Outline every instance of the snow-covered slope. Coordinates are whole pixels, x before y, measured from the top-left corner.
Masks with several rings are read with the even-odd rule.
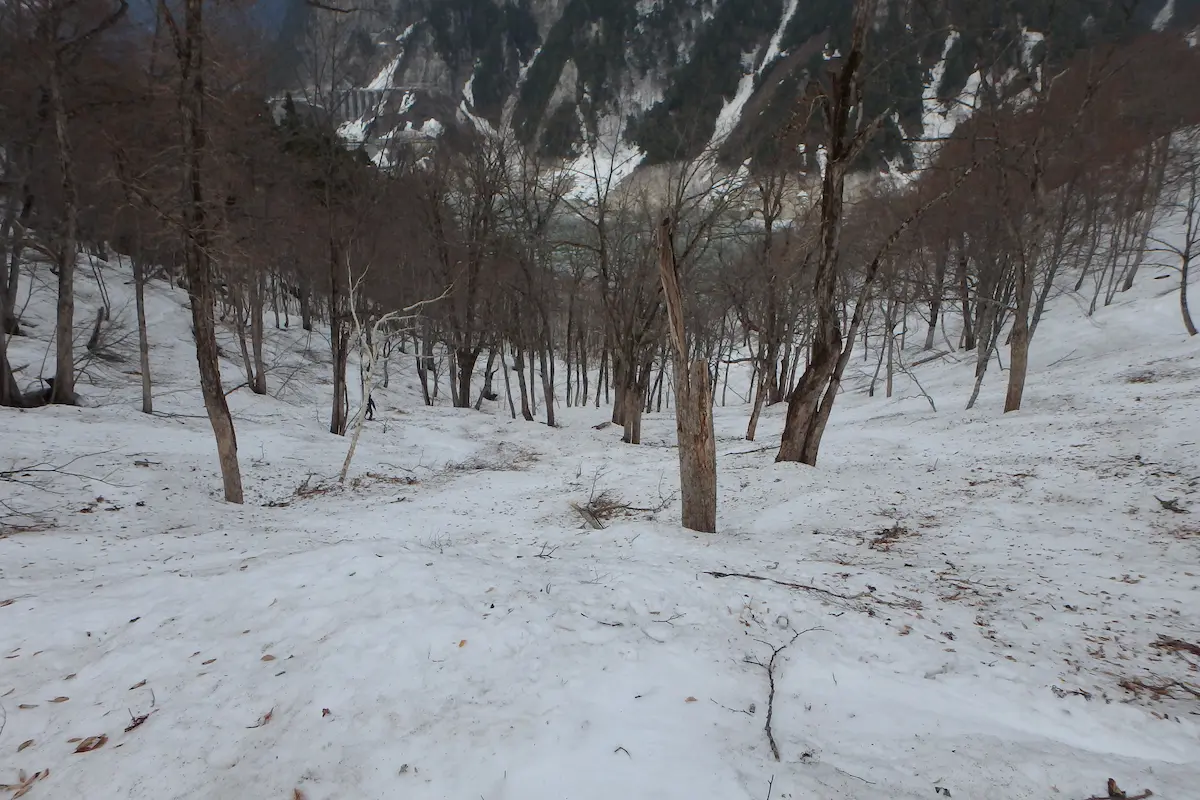
[[[864,397],[853,378],[835,413],[819,469],[772,463],[783,409],[767,410],[757,443],[744,442],[745,405],[717,409],[721,533],[701,537],[679,528],[674,424],[668,414],[648,416],[644,447],[622,445],[605,409],[562,409],[559,430],[490,413],[420,407],[404,356],[356,455],[353,486],[331,488],[347,442],[324,431],[325,391],[324,341],[272,329],[271,397],[232,394],[248,500],[243,508],[221,504],[213,444],[197,393],[183,294],[156,283],[149,297],[158,415],[140,415],[132,365],[109,365],[82,389],[95,407],[0,411],[0,469],[57,464],[63,471],[16,470],[0,482],[0,500],[42,524],[0,537],[0,784],[46,769],[26,798],[595,798],[1067,798],[1104,794],[1105,779],[1170,800],[1195,798],[1200,750],[1199,701],[1176,686],[1170,699],[1122,689],[1122,681],[1199,686],[1193,655],[1153,646],[1160,636],[1200,641],[1200,454],[1200,350],[1180,332],[1174,295],[1149,272],[1131,294],[1087,320],[1070,294],[1058,299],[1038,331],[1025,410],[1001,416],[999,378],[991,378],[975,411],[963,412],[973,362],[953,356],[916,368],[939,413],[903,380],[895,400]],[[14,340],[14,364],[33,363],[45,353],[51,294],[39,289],[30,308],[33,338]],[[604,490],[636,509],[593,531],[570,506]],[[117,309],[129,294],[124,269],[105,270]],[[77,739],[103,735],[104,746],[76,755]],[[780,759],[773,758],[764,728],[769,710]],[[1175,500],[1193,513],[1171,513],[1156,498]]]

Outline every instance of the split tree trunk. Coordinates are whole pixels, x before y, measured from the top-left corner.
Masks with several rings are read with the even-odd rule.
[[[671,219],[667,218],[661,222],[659,233],[659,263],[671,341],[674,348],[674,364],[677,432],[680,472],[683,526],[693,531],[716,533],[717,490],[715,440],[713,425],[711,386],[707,360],[688,361],[689,351],[686,336],[683,302],[673,247]]]

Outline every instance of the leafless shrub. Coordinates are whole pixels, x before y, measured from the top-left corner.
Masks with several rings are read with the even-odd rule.
[[[482,471],[523,471],[538,461],[538,456],[535,452],[502,442],[496,445],[492,451],[478,453],[465,460],[457,462],[448,462],[443,469],[450,473],[458,473]]]
[[[657,503],[652,506],[635,506],[623,499],[611,489],[598,489],[598,481],[605,473],[598,469],[594,475],[588,501],[581,506],[582,510],[593,516],[598,522],[606,522],[619,516],[628,517],[638,513],[653,514],[660,512],[669,506],[674,499],[674,495],[664,495],[660,480]]]

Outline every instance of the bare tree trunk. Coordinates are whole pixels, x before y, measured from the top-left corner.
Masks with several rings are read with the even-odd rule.
[[[536,418],[537,410],[537,397],[535,387],[535,369],[532,348],[526,352],[525,362],[528,367],[526,374],[528,383],[529,403],[531,412]]]
[[[91,334],[85,345],[85,349],[89,352],[95,352],[99,346],[103,323],[106,317],[105,308],[102,306],[97,308]]]
[[[527,421],[534,421],[534,416],[530,408],[528,392],[527,386],[525,382],[525,361],[523,352],[519,346],[513,346],[512,351],[514,359],[514,363],[513,367],[516,372],[520,395],[521,415]]]
[[[142,412],[148,414],[153,414],[152,389],[152,382],[150,368],[148,336],[145,309],[145,288],[146,280],[145,267],[140,252],[135,252],[131,259],[134,280],[139,348],[139,359],[142,387]]]
[[[1153,211],[1162,188],[1170,155],[1172,134],[1168,134],[1156,144],[1151,144],[1150,149],[1152,154],[1153,172],[1150,182],[1142,199],[1145,207],[1139,245],[1132,266],[1127,272],[1121,291],[1129,291],[1132,287],[1141,264],[1143,263],[1149,237],[1153,227],[1154,217]]]
[[[302,279],[299,285],[299,302],[302,324],[302,329],[309,332],[313,331],[313,324],[311,306],[311,293],[307,279]]]
[[[58,279],[58,291],[56,321],[56,369],[50,402],[72,404],[78,402],[75,393],[75,372],[73,348],[74,294],[74,280],[78,243],[78,191],[75,179],[75,170],[68,129],[68,114],[62,90],[62,53],[55,52],[50,74],[49,87],[50,102],[54,119],[56,152],[63,194],[63,218],[56,244]]]
[[[277,330],[281,328],[279,309],[278,282],[276,273],[272,270],[270,288],[271,304],[274,320],[274,326]]]
[[[512,395],[511,384],[507,359],[503,352],[503,342],[500,347],[500,358],[506,392],[507,401],[509,406],[512,419],[516,419],[516,411]]]
[[[457,388],[455,405],[459,407],[468,408],[470,403],[471,384],[475,366],[480,352],[480,347],[474,348],[459,348],[456,352],[456,371]]]
[[[960,346],[967,350],[975,349],[975,324],[972,319],[968,273],[968,258],[965,248],[966,239],[964,235],[960,240],[957,262],[957,273],[959,294],[963,319],[963,328]]]
[[[201,168],[206,139],[203,112],[205,90],[203,76],[203,0],[185,0],[186,31],[180,42],[181,90],[180,106],[183,128],[184,179],[185,194],[183,208],[186,240],[184,250],[203,399],[216,441],[220,461],[226,502],[243,503],[243,494],[234,425],[222,388],[213,314],[214,301]]]
[[[7,353],[9,317],[8,306],[8,293],[4,287],[0,287],[0,407],[24,407],[24,401],[9,362]]]
[[[550,427],[556,427],[554,403],[554,393],[552,367],[552,362],[547,359],[547,347],[541,347],[538,351],[539,364],[541,372],[541,379],[545,403],[546,415],[546,424]]]
[[[625,358],[613,351],[611,362],[611,380],[614,390],[611,421],[615,424],[624,426],[625,420],[627,379],[626,374],[628,368],[624,364]],[[606,401],[607,399],[607,386],[606,388]]]
[[[421,326],[420,343],[414,345],[416,364],[424,401],[426,406],[432,406],[433,402],[429,382],[429,373],[436,368],[433,357],[432,342],[432,336],[428,320],[422,320]]]
[[[344,296],[349,293],[349,287],[342,288],[341,250],[336,238],[333,220],[332,202],[328,195],[331,189],[326,187],[326,207],[328,211],[328,242],[330,285],[330,329],[333,377],[330,433],[343,436],[347,431],[349,413],[347,375],[349,352],[349,334],[346,328],[345,304],[353,299]]]
[[[230,283],[229,291],[230,297],[230,305],[234,313],[235,331],[246,377],[246,386],[255,384],[255,377],[254,364],[247,344],[246,329],[246,313],[240,286]]]
[[[19,287],[20,265],[24,247],[24,233],[25,227],[32,213],[34,198],[28,187],[24,186],[22,190],[21,210],[15,222],[9,221],[9,230],[5,233],[8,237],[7,284],[3,300],[4,307],[2,311],[7,321],[0,328],[0,334],[17,335],[19,331],[19,321],[16,315],[16,300]]]
[[[581,330],[579,342],[579,357],[580,379],[579,385],[581,388],[582,398],[582,402],[577,404],[585,407],[588,403],[589,393],[588,356],[586,340]]]
[[[930,322],[923,348],[926,351],[932,350],[941,310],[947,263],[950,256],[948,248],[945,256],[939,258],[935,271],[933,295],[930,304]]]
[[[707,361],[698,359],[688,364],[689,351],[686,336],[683,301],[672,241],[672,221],[668,218],[662,221],[659,232],[659,266],[669,324],[670,339],[674,348],[676,419],[680,472],[683,527],[691,530],[716,533],[717,489],[715,438],[713,429],[711,383]]]
[[[1193,336],[1197,335],[1197,329],[1192,319],[1188,303],[1188,285],[1191,255],[1190,256],[1190,246],[1185,249],[1181,262],[1180,306],[1183,320],[1186,329],[1189,335]]]
[[[497,353],[497,348],[494,346],[490,348],[486,364],[484,378],[484,382],[473,409],[477,411],[481,410],[483,400],[490,395],[494,397],[492,378],[494,373],[493,367]]]
[[[263,287],[264,275],[260,270],[257,275],[251,277],[249,304],[251,339],[253,356],[254,374],[250,387],[255,394],[262,395],[267,394],[267,386],[263,353],[264,343],[264,308]]]

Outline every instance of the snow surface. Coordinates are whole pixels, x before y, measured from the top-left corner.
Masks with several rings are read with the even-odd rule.
[[[1175,10],[1175,0],[1166,0],[1163,6],[1156,15],[1152,23],[1152,28],[1156,31],[1162,31],[1169,25],[1174,16]]]
[[[989,374],[979,408],[964,412],[974,360],[956,353],[913,369],[941,410],[935,414],[906,377],[891,401],[861,391],[875,363],[855,358],[817,469],[773,462],[784,409],[766,409],[757,443],[742,441],[748,410],[738,372],[716,417],[720,472],[720,533],[699,536],[679,528],[674,424],[669,413],[647,415],[644,446],[623,446],[604,409],[559,409],[562,428],[510,420],[498,402],[480,412],[419,405],[409,357],[399,355],[352,467],[353,486],[331,488],[347,442],[325,432],[328,343],[320,333],[270,330],[270,396],[232,392],[248,504],[222,504],[211,435],[198,396],[184,294],[155,280],[147,296],[157,414],[137,413],[136,345],[125,345],[126,362],[96,362],[82,387],[91,408],[0,409],[0,470],[49,463],[62,472],[18,471],[0,483],[0,500],[42,525],[0,537],[0,783],[50,768],[26,798],[574,798],[713,798],[864,798],[1080,799],[1102,793],[1105,779],[1169,800],[1194,800],[1200,775],[1200,707],[1195,700],[1136,698],[1118,685],[1124,679],[1199,681],[1185,658],[1150,646],[1160,634],[1200,640],[1200,447],[1200,343],[1183,335],[1172,285],[1147,269],[1134,291],[1087,319],[1073,294],[1056,298],[1037,333],[1025,410],[1001,416],[1002,375]],[[27,291],[31,336],[11,342],[23,382],[46,355],[54,295],[42,270]],[[599,530],[584,528],[569,502],[582,502],[604,489],[639,509]],[[104,267],[118,331],[133,320],[127,269]],[[777,659],[773,725],[782,760],[772,758],[764,731],[769,681],[761,663],[803,631]],[[708,571],[750,574],[828,589],[851,600],[744,578],[715,578]],[[81,324],[99,303],[94,281],[81,270]],[[72,739],[102,734],[107,745],[80,755]],[[1192,514],[1166,512],[1155,498],[1177,498]],[[238,366],[225,363],[226,386],[240,382]]]

